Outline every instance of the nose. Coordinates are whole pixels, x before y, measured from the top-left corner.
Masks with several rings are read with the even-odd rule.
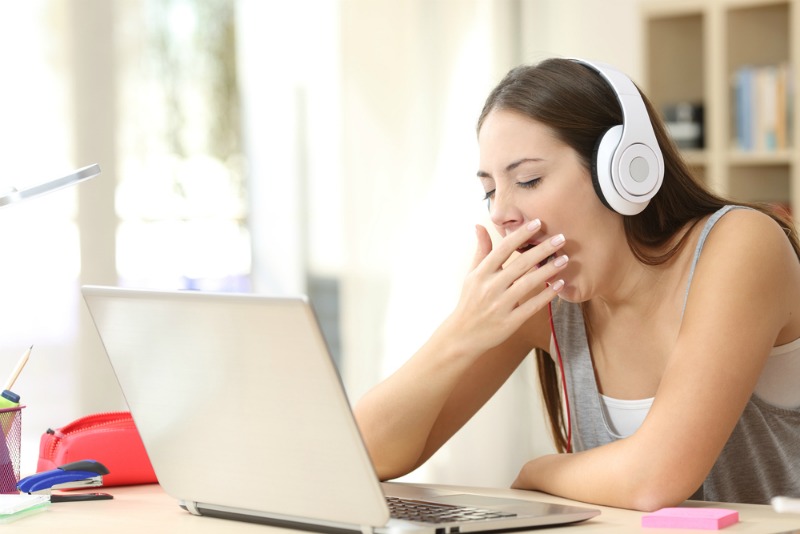
[[[499,229],[513,229],[520,225],[524,220],[524,216],[512,200],[512,199],[497,189],[495,193],[488,203],[488,207],[492,223]]]

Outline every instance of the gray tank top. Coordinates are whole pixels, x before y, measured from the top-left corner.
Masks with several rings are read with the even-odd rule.
[[[748,402],[737,424],[724,448],[703,484],[691,498],[699,500],[766,504],[776,495],[800,496],[800,409],[785,409],[774,406],[753,395]],[[555,331],[564,363],[573,436],[573,448],[576,452],[600,446],[619,439],[611,431],[605,417],[591,359],[581,305],[559,300],[553,306]],[[697,262],[708,234],[721,216],[738,206],[726,206],[712,215],[703,229],[695,253],[686,290],[687,297]]]

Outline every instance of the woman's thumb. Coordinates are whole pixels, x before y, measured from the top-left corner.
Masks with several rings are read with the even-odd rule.
[[[475,226],[477,241],[477,245],[472,265],[472,269],[475,269],[492,250],[492,242],[488,232],[484,226],[478,224]]]

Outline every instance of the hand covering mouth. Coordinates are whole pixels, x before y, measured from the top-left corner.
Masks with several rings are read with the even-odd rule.
[[[524,244],[516,250],[521,254],[529,250],[540,244],[539,242],[530,242]],[[556,257],[555,253],[549,256],[538,263],[536,267],[540,268]]]
[[[555,253],[549,256],[537,264],[537,268],[540,268],[547,264],[550,260],[555,259],[556,255]]]
[[[517,252],[521,254],[540,244],[540,242],[536,241],[530,241],[525,243],[521,246],[517,248]]]

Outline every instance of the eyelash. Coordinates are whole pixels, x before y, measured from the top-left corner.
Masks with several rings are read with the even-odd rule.
[[[542,178],[537,177],[525,182],[517,182],[517,185],[525,189],[532,189],[538,186]],[[493,190],[486,192],[483,201],[487,201],[491,200],[494,195],[495,191],[493,188]]]
[[[523,188],[530,189],[534,188],[540,184],[541,178],[537,177],[525,182],[519,182],[516,184]]]

